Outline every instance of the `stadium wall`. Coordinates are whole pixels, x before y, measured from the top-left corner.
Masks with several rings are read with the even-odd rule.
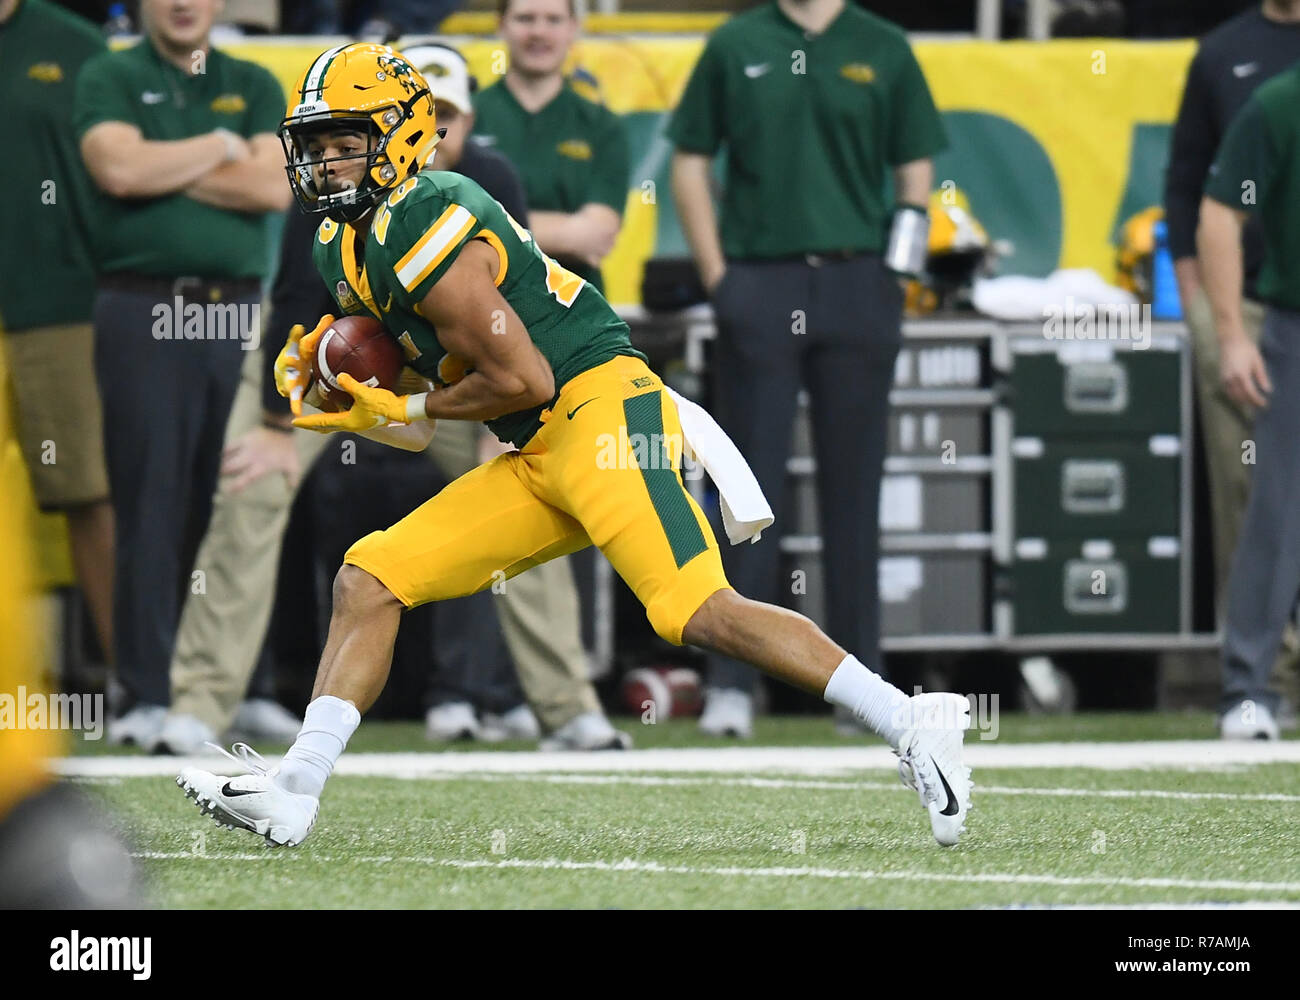
[[[1045,43],[916,40],[914,47],[950,133],[952,147],[936,161],[936,184],[951,181],[969,195],[973,209],[994,238],[1009,240],[1016,248],[1002,272],[1044,275],[1059,267],[1090,267],[1109,279],[1114,277],[1114,239],[1120,222],[1135,211],[1161,200],[1167,143],[1195,42],[1137,42],[1092,39]],[[623,232],[605,267],[608,296],[617,304],[637,303],[644,261],[654,256],[684,256],[687,250],[670,202],[668,175],[671,148],[661,135],[667,112],[674,106],[703,45],[703,37],[589,37],[575,50],[575,61],[597,78],[602,99],[627,121],[633,168]],[[240,42],[222,46],[233,54],[267,65],[288,92],[302,68],[331,40],[314,38]],[[506,55],[496,39],[455,38],[484,86],[505,71]]]

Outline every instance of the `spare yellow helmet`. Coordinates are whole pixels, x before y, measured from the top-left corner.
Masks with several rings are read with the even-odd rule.
[[[371,43],[355,43],[333,47],[315,58],[295,85],[288,111],[278,131],[285,149],[289,182],[304,213],[322,213],[338,222],[354,222],[373,209],[399,182],[423,169],[432,156],[439,139],[433,100],[424,77],[396,49]],[[370,136],[367,153],[326,159],[315,158],[307,151],[310,138],[321,131],[350,127]],[[327,182],[318,185],[314,168],[363,155],[366,159],[366,175],[355,189],[330,190]]]
[[[1129,217],[1121,228],[1116,262],[1118,286],[1134,294],[1143,302],[1150,302],[1152,298],[1152,277],[1154,254],[1156,246],[1155,225],[1164,218],[1163,207],[1151,206]]]
[[[971,211],[969,200],[964,191],[956,187],[946,190],[937,190],[932,193],[929,202],[930,227],[928,245],[928,254],[933,255],[974,252],[982,254],[990,248],[990,241],[985,229]]]

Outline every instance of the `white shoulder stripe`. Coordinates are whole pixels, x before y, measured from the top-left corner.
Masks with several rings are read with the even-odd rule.
[[[395,272],[399,280],[408,291],[414,287],[427,269],[432,270],[431,265],[442,257],[453,243],[474,218],[468,210],[462,206],[456,205],[438,226],[422,239],[422,245],[416,254]]]

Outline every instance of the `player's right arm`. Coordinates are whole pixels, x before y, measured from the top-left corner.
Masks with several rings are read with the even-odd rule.
[[[549,403],[555,395],[554,375],[547,360],[537,348],[517,314],[498,290],[495,280],[500,264],[497,252],[486,243],[477,239],[467,242],[444,275],[427,291],[417,310],[437,329],[439,341],[446,351],[466,360],[470,372],[453,385],[425,395],[425,413],[431,418],[483,421]]]

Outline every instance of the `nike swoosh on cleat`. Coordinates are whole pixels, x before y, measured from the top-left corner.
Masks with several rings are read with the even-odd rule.
[[[566,413],[569,420],[572,420],[574,416],[579,410],[590,402],[594,401],[600,397],[594,397],[584,402]]]
[[[957,799],[953,792],[942,771],[934,760],[933,756],[931,756],[931,761],[935,768],[936,772],[939,776],[945,792],[948,798],[947,804],[943,810],[941,810],[941,815],[948,816],[956,815],[958,811],[958,806]]]
[[[258,789],[240,790],[232,788],[229,781],[221,788],[221,795],[228,797],[234,797],[253,794],[257,794],[263,790]]]

